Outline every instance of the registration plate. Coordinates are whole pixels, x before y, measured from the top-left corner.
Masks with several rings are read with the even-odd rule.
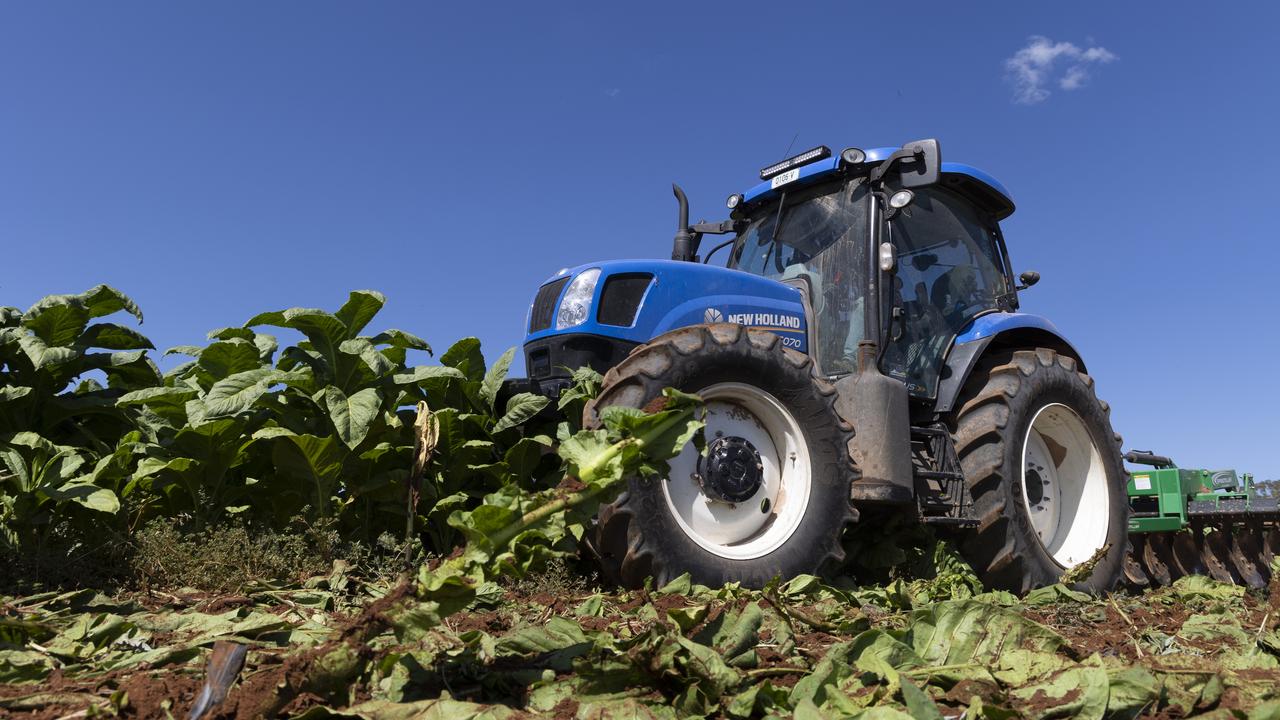
[[[799,176],[799,169],[796,168],[775,176],[771,181],[771,189],[775,189],[783,185],[796,180]]]

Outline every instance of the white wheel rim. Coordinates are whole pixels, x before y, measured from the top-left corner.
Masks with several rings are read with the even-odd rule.
[[[794,534],[805,514],[811,491],[812,473],[807,446],[799,424],[787,409],[772,395],[756,387],[739,383],[717,383],[699,391],[706,410],[704,436],[709,443],[720,437],[740,437],[752,444],[760,456],[762,481],[754,495],[742,502],[730,503],[708,497],[697,477],[699,454],[692,442],[669,462],[670,474],[662,483],[668,506],[681,529],[700,546],[720,557],[737,560],[747,560],[762,557],[776,550]]]
[[[1023,443],[1022,462],[1022,491],[1024,508],[1042,546],[1058,565],[1068,569],[1087,560],[1106,544],[1110,519],[1110,493],[1101,456],[1080,416],[1063,404],[1050,404],[1041,408],[1033,418]]]

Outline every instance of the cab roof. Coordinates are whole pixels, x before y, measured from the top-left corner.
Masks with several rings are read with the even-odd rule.
[[[943,162],[940,168],[940,183],[964,195],[1000,220],[1014,213],[1015,205],[1009,192],[1004,185],[983,170],[963,163]],[[840,166],[839,152],[830,157],[800,166],[798,176],[793,182],[799,186],[835,172]],[[791,182],[774,189],[772,180],[765,180],[742,195],[744,203],[766,202],[782,192]],[[866,165],[873,165],[883,161],[900,148],[881,147],[866,150]]]

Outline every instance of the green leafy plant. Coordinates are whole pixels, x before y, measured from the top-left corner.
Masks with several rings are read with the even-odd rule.
[[[24,312],[12,307],[0,308],[0,537],[11,549],[40,543],[57,528],[60,517],[75,518],[86,526],[96,522],[79,511],[113,515],[120,507],[111,478],[118,475],[119,450],[131,440],[129,419],[117,408],[116,399],[133,390],[160,383],[160,372],[146,354],[153,344],[134,329],[114,323],[93,321],[124,311],[142,322],[142,313],[131,299],[107,285],[99,285],[83,294],[47,296]]]

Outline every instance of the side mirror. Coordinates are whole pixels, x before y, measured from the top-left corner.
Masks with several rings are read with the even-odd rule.
[[[1022,284],[1014,288],[1017,290],[1024,290],[1029,288],[1039,282],[1041,275],[1035,271],[1028,271],[1020,274],[1019,279]]]
[[[935,184],[939,179],[941,159],[939,142],[935,139],[926,139],[905,144],[902,149],[911,152],[911,157],[906,158],[899,163],[901,186],[905,188],[922,187]]]

